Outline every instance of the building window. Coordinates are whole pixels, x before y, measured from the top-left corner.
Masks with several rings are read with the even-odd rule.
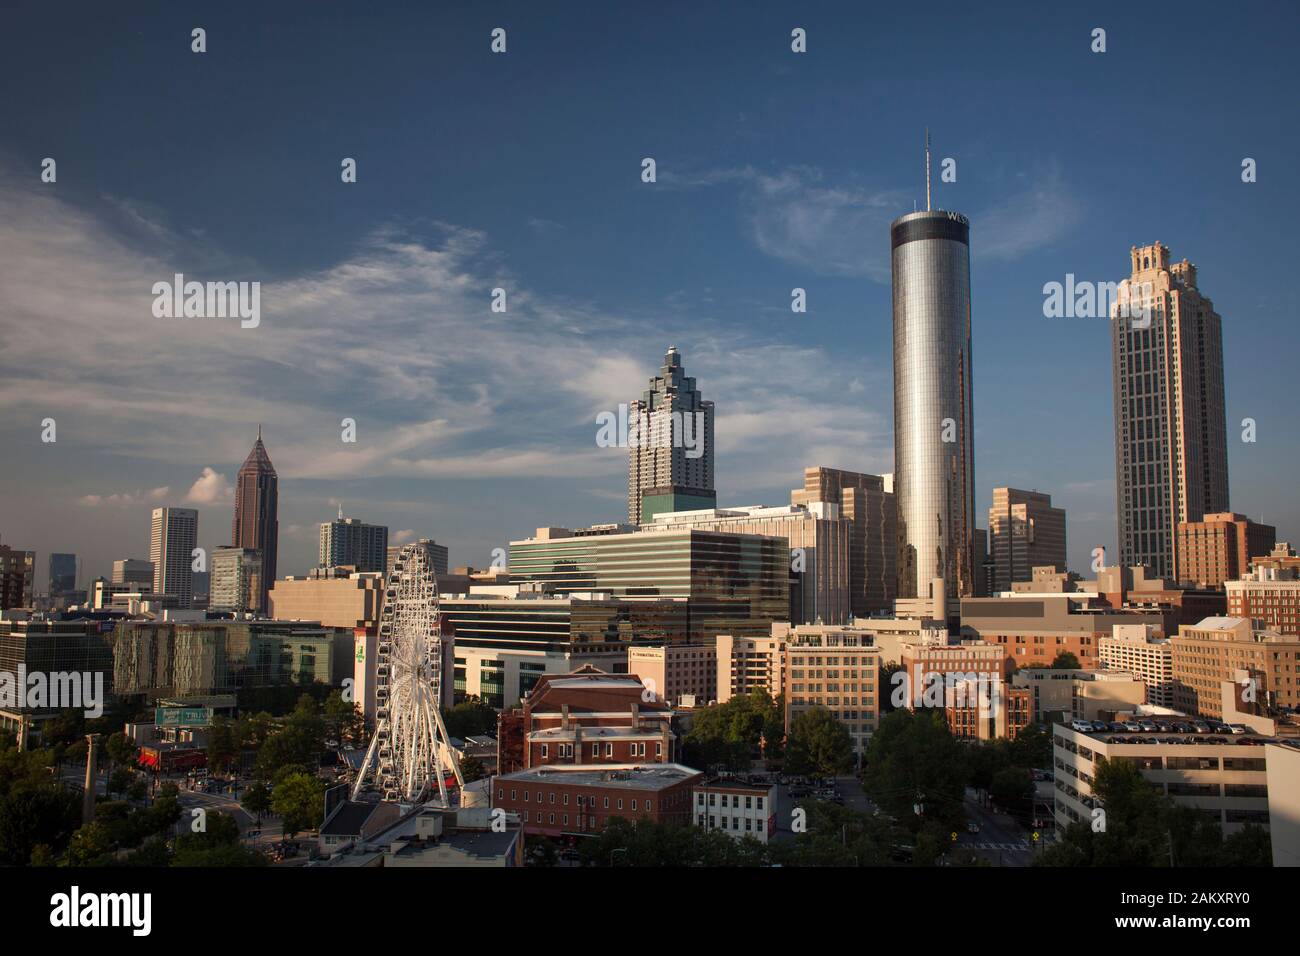
[[[541,744],[541,756],[543,760],[548,758],[548,744]]]

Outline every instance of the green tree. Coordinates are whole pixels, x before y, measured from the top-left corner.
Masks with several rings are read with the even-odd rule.
[[[498,715],[497,710],[485,703],[479,697],[470,696],[449,710],[443,718],[449,736],[465,739],[470,736],[494,735],[497,729]]]
[[[0,865],[21,866],[31,859],[38,846],[45,846],[51,854],[62,852],[80,823],[80,798],[67,789],[50,783],[47,778],[40,786],[18,788],[0,797]]]
[[[294,773],[275,785],[271,800],[272,809],[282,820],[283,829],[286,835],[292,836],[299,832],[315,829],[321,824],[323,816],[325,785],[320,779],[305,773]]]
[[[135,778],[135,774],[126,766],[119,766],[110,773],[107,783],[107,793],[125,793]]]
[[[105,741],[105,751],[110,760],[115,764],[121,766],[132,767],[136,765],[139,752],[139,748],[123,731],[110,735]]]
[[[1037,865],[1056,866],[1152,867],[1221,865],[1228,848],[1216,819],[1204,812],[1179,804],[1156,790],[1133,763],[1103,759],[1097,761],[1092,794],[1100,810],[1095,817],[1070,824],[1056,845],[1047,849],[1035,861]],[[1244,844],[1233,844],[1233,850]]]
[[[1015,816],[1022,816],[1030,809],[1035,790],[1028,770],[1020,767],[1008,766],[998,770],[994,775],[989,789],[990,797],[998,807]]]
[[[901,663],[883,664],[879,669],[877,698],[882,716],[895,711],[895,690],[902,678],[898,678],[894,675],[901,673],[906,677],[906,668]]]
[[[1056,656],[1051,665],[1051,669],[1079,669],[1081,665],[1076,655],[1067,651],[1061,651]]]
[[[757,690],[745,695],[737,695],[726,702],[695,711],[691,729],[683,741],[684,760],[691,766],[706,768],[719,765],[735,771],[748,771],[762,743],[764,755],[770,760],[780,756],[784,734],[784,717],[781,705],[764,691]]]
[[[460,758],[459,766],[462,776],[467,783],[483,779],[486,775],[486,769],[481,761],[476,757],[466,754]]]
[[[105,826],[97,820],[76,829],[71,838],[68,853],[69,862],[74,866],[102,865],[106,861],[112,845],[109,832]]]
[[[238,753],[234,730],[230,721],[222,716],[214,717],[208,732],[207,763],[210,770],[215,774],[229,771]]]
[[[937,819],[950,830],[960,828],[966,820],[963,809],[964,783],[962,773],[953,771],[963,766],[963,750],[952,737],[942,711],[897,710],[885,717],[872,737],[865,758],[864,783],[878,805],[914,833],[926,819]]]
[[[263,781],[255,781],[244,791],[241,802],[245,809],[260,819],[264,815],[271,810],[271,790]]]
[[[206,827],[204,832],[196,833],[189,831],[183,833],[177,838],[171,865],[190,867],[229,867],[266,865],[267,861],[263,855],[240,845],[240,833],[238,825],[233,817],[219,812],[209,812],[206,817]]]
[[[818,706],[798,714],[792,722],[786,750],[784,769],[789,773],[825,776],[836,776],[850,773],[854,766],[854,753],[850,732],[826,708]]]

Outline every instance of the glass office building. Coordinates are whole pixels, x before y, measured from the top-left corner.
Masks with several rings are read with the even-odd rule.
[[[514,583],[535,583],[555,592],[598,591],[626,601],[687,598],[689,642],[710,644],[719,632],[742,636],[769,634],[771,622],[789,618],[789,543],[784,537],[691,530],[576,535],[566,529],[543,529],[544,536],[511,543],[509,570]]]

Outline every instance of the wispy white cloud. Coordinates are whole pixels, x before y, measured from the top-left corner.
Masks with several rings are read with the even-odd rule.
[[[0,422],[58,417],[60,446],[112,457],[146,489],[150,475],[179,466],[203,470],[184,491],[186,503],[223,512],[231,503],[231,469],[244,459],[259,422],[283,486],[291,482],[303,511],[289,519],[282,500],[283,535],[309,548],[314,521],[329,517],[329,499],[358,503],[398,527],[428,533],[429,503],[412,500],[415,480],[567,480],[609,489],[587,500],[615,502],[624,498],[627,452],[596,446],[597,416],[639,396],[669,343],[681,346],[688,369],[718,407],[717,469],[720,495],[727,501],[756,499],[800,484],[801,468],[813,463],[867,468],[884,464],[889,424],[869,408],[878,383],[860,358],[762,339],[759,332],[716,325],[685,303],[650,315],[540,295],[505,266],[484,233],[447,224],[376,228],[338,262],[297,275],[276,276],[217,252],[181,271],[158,236],[182,236],[156,210],[117,200],[101,208],[73,206],[50,194],[0,188],[0,283],[6,302],[0,325]],[[178,271],[200,281],[261,280],[261,326],[246,330],[233,320],[154,318],[152,285]],[[82,487],[73,493],[86,506],[136,506],[152,499],[149,492],[109,493]],[[491,288],[508,288],[508,312],[490,312]],[[342,419],[356,420],[356,443],[342,441]],[[34,491],[0,479],[11,498]]]
[[[848,182],[834,182],[819,168],[803,166],[765,172],[748,166],[689,174],[666,172],[660,177],[672,190],[730,186],[738,189],[741,217],[752,241],[763,253],[821,275],[861,276],[883,284],[890,281],[888,231],[891,221],[909,210],[911,194],[899,189],[870,188]],[[996,203],[970,216],[980,241],[972,243],[972,256],[994,260],[1012,260],[1067,234],[1080,219],[1082,205],[1068,189],[1057,164],[1020,175]]]

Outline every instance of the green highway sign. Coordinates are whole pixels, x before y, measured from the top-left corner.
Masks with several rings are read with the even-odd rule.
[[[210,708],[202,707],[157,707],[155,714],[155,726],[160,727],[199,727],[208,726],[211,722],[213,712]]]

